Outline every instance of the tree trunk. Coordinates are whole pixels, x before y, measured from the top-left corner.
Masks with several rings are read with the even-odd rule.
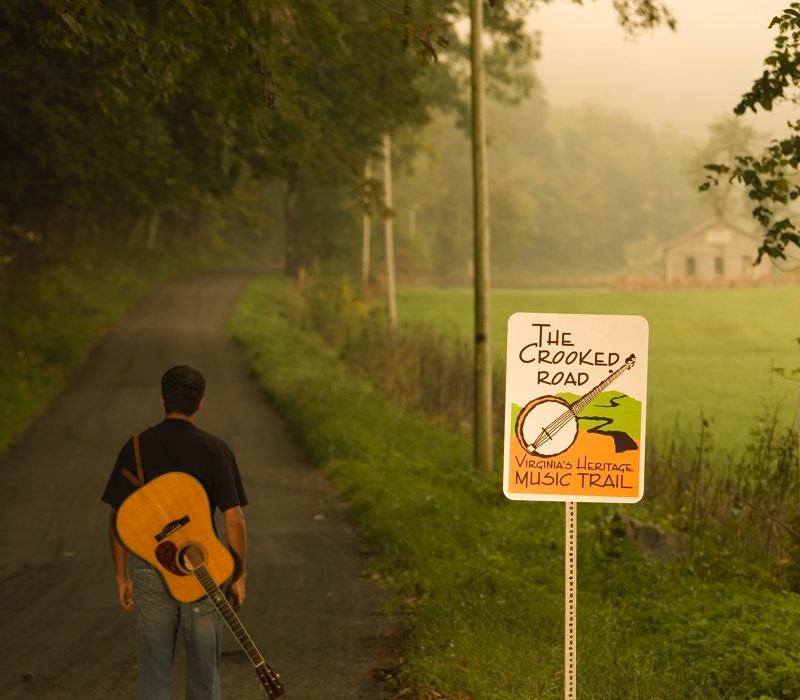
[[[300,186],[298,177],[293,174],[287,180],[283,201],[285,228],[285,252],[284,271],[287,276],[297,277],[302,266],[301,253],[301,227],[298,204]]]
[[[155,250],[160,222],[161,216],[161,210],[157,209],[152,215],[150,219],[147,231],[147,237],[146,248],[149,252]]]
[[[140,217],[135,220],[131,226],[127,240],[127,248],[131,250],[135,249],[139,245],[143,235],[144,227],[144,220]]]

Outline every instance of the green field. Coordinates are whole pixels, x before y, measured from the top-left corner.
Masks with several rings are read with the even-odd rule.
[[[606,289],[496,290],[491,294],[492,352],[498,362],[505,362],[506,322],[513,312],[628,314],[642,315],[649,321],[650,335],[647,416],[649,430],[658,434],[672,428],[677,420],[690,431],[699,430],[701,415],[708,419],[718,447],[739,448],[746,445],[751,428],[760,417],[771,416],[777,408],[781,421],[788,422],[794,418],[798,386],[772,372],[773,367],[795,368],[800,365],[800,288],[790,286],[770,288],[676,291],[617,292]],[[399,293],[398,315],[401,322],[427,322],[443,330],[471,337],[473,327],[472,290],[410,289]]]

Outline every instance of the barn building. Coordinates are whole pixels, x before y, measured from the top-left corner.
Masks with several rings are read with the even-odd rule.
[[[687,287],[702,286],[726,286],[738,284],[749,284],[768,283],[772,280],[774,267],[769,260],[762,260],[759,265],[754,266],[760,239],[723,220],[713,220],[686,233],[665,245],[663,251],[664,274],[667,286]]]

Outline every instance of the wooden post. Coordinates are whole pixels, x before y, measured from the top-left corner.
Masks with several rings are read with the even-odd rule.
[[[395,276],[394,244],[393,225],[394,218],[392,192],[391,151],[391,138],[389,134],[384,134],[383,141],[383,168],[384,204],[386,211],[384,218],[385,247],[386,263],[388,310],[390,327],[394,328],[397,322]]]
[[[489,244],[490,240],[486,141],[484,111],[483,32],[483,0],[471,0],[471,80],[472,128],[473,196],[474,256],[474,308],[475,330],[474,373],[474,463],[479,470],[488,471],[492,465],[492,379],[489,328]]]
[[[368,286],[370,273],[371,241],[371,217],[369,211],[365,209],[362,216],[362,281],[362,290],[366,293]],[[371,162],[367,160],[364,167],[364,173],[365,185],[368,186],[371,178]]]

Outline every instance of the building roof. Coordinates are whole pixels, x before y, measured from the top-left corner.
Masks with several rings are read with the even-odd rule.
[[[697,237],[703,233],[713,228],[718,227],[724,228],[753,241],[756,246],[760,243],[760,237],[753,233],[747,231],[721,218],[714,218],[676,237],[663,245],[664,252],[679,244]]]

